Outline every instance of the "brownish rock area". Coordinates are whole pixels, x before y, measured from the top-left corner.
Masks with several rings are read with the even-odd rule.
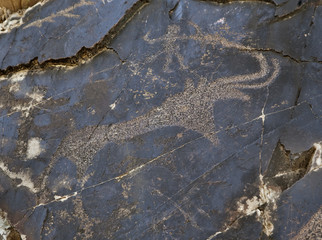
[[[11,12],[15,12],[19,10],[20,9],[24,9],[34,5],[38,2],[40,2],[40,0],[0,0],[0,7],[3,7],[10,10]]]

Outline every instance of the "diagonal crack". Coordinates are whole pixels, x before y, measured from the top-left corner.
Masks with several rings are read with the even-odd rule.
[[[283,15],[277,16],[273,19],[272,18],[271,23],[274,23],[282,21],[289,19],[293,17],[299,13],[304,10],[306,10],[306,9],[308,5],[307,3],[300,5],[299,7],[292,11]],[[286,2],[280,5],[278,5],[278,7],[282,7],[284,5],[288,3]]]
[[[10,51],[10,50],[14,44],[16,39],[17,29],[13,30],[15,31],[14,34],[13,40],[10,45],[10,47],[9,47],[7,52],[3,58],[2,62],[1,63],[0,67],[4,65],[2,64],[6,61],[5,60],[7,57]],[[0,72],[0,77],[1,75],[1,70]]]
[[[275,2],[272,0],[201,0],[199,1],[206,2],[212,2],[220,4],[228,4],[236,2],[251,2],[264,3],[262,2],[266,3],[271,4],[275,6],[276,6]]]
[[[272,48],[254,48],[248,49],[249,48],[245,49],[241,49],[241,51],[250,51],[265,52],[269,52],[277,54],[284,58],[287,58],[292,61],[300,64],[301,63],[317,63],[322,64],[322,60],[306,60],[297,58],[291,55],[284,53],[281,49],[280,51]]]
[[[31,60],[30,62],[17,65],[18,66],[10,66],[5,69],[0,69],[0,76],[4,76],[12,74],[22,70],[42,70],[53,67],[58,66],[77,66],[91,59],[102,52],[106,51],[106,49],[109,49],[116,53],[119,56],[117,52],[112,48],[108,47],[112,41],[118,34],[137,13],[144,7],[149,3],[149,0],[139,0],[129,9],[125,12],[124,16],[120,19],[118,23],[114,25],[104,37],[97,43],[92,47],[88,48],[84,47],[73,56],[65,58],[48,60],[43,62],[39,62],[37,57]],[[121,62],[125,61],[119,57]]]
[[[266,94],[266,98],[263,107],[261,111],[261,115],[260,117],[262,121],[262,128],[260,138],[259,161],[260,162],[259,169],[259,174],[262,174],[262,153],[264,141],[265,122],[266,117],[265,113],[265,109],[269,98],[269,88],[267,85],[266,89],[267,93]]]
[[[313,26],[315,21],[316,9],[317,11],[318,4],[316,4],[314,8],[313,13],[311,19],[310,26],[309,24],[309,29],[307,33],[307,36],[310,36],[312,31]],[[304,48],[306,48],[308,43],[308,39],[307,37],[305,43]]]

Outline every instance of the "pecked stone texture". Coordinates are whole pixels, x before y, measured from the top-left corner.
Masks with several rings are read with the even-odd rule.
[[[322,114],[321,50],[319,43],[322,34],[320,1],[305,1],[299,6],[294,7],[292,1],[228,1],[164,0],[138,1],[77,0],[71,1],[50,1],[39,4],[25,13],[22,25],[0,35],[1,46],[0,115],[0,205],[14,231],[27,239],[267,239],[303,239],[303,235],[318,239],[322,235],[320,226],[322,195],[318,193],[321,188]]]

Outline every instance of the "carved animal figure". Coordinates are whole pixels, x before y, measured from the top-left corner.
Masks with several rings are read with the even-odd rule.
[[[216,39],[210,35],[202,35],[198,33],[189,38],[199,41],[203,44],[220,44],[225,47],[232,48],[236,48],[244,51],[257,60],[259,67],[258,71],[248,74],[229,76],[210,81],[202,77],[195,88],[192,79],[187,79],[184,91],[169,97],[159,106],[151,110],[145,114],[128,121],[117,123],[112,125],[90,126],[71,133],[62,141],[44,175],[48,175],[50,168],[54,165],[58,158],[64,156],[75,162],[78,170],[78,176],[82,176],[88,167],[97,151],[101,149],[109,142],[117,142],[121,140],[128,139],[167,126],[181,126],[198,132],[215,144],[216,140],[214,124],[213,107],[214,102],[218,100],[231,99],[249,100],[248,96],[239,89],[257,89],[265,87],[272,83],[279,73],[280,69],[278,61],[272,58],[270,67],[265,56],[254,49],[230,42],[223,38],[216,36]]]

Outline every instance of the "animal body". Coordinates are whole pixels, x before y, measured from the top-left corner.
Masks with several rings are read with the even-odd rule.
[[[173,95],[169,97],[159,106],[152,109],[145,114],[137,117],[130,120],[110,125],[89,126],[71,133],[67,137],[63,139],[48,167],[44,175],[46,176],[59,157],[66,157],[75,162],[78,170],[78,175],[82,176],[88,167],[96,153],[101,149],[109,142],[118,142],[122,140],[129,139],[163,127],[172,126],[180,126],[197,132],[201,134],[215,145],[217,141],[215,133],[213,106],[214,102],[218,100],[232,99],[249,100],[249,96],[241,91],[241,89],[257,89],[265,87],[272,83],[278,75],[280,71],[279,62],[275,59],[268,60],[262,53],[236,43],[229,42],[225,39],[218,36],[214,38],[209,35],[203,35],[200,30],[189,38],[200,42],[203,44],[221,45],[227,48],[236,48],[248,54],[256,60],[258,64],[258,70],[252,73],[237,75],[215,79],[200,78],[196,87],[191,79],[186,79],[184,91]],[[187,36],[177,37],[179,39],[187,38]]]
[[[0,0],[0,22],[2,22],[9,18],[9,15],[12,13],[25,9],[34,5],[41,0]]]

